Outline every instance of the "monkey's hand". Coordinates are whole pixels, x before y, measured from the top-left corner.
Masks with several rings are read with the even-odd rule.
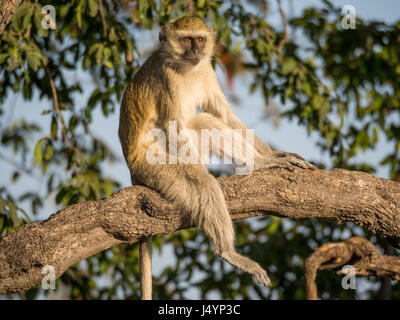
[[[256,169],[267,168],[273,168],[277,167],[284,168],[292,172],[294,171],[294,166],[296,166],[304,169],[308,169],[315,170],[315,166],[306,161],[304,158],[295,153],[281,152],[272,152],[270,157],[266,158],[259,162]]]

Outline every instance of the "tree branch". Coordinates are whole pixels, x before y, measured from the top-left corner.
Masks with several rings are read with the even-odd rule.
[[[22,0],[0,0],[0,36],[14,15],[21,1]]]
[[[336,243],[327,243],[315,250],[315,252],[307,258],[305,263],[306,285],[307,299],[312,300],[317,300],[317,287],[315,281],[318,269],[323,270],[336,268],[347,263],[357,258],[357,261],[351,264],[354,268],[355,275],[367,276],[369,275],[384,276],[388,276],[396,280],[400,280],[400,258],[398,257],[380,254],[377,248],[369,241],[360,237],[353,237],[348,240]],[[336,273],[342,274],[341,269]]]
[[[285,45],[285,44],[289,42],[289,37],[287,23],[286,17],[282,6],[281,4],[281,0],[277,0],[278,6],[282,21],[283,27],[283,37],[280,41],[278,47],[278,51],[276,57],[277,57],[277,61],[281,64],[283,63],[282,55],[282,51]]]
[[[0,240],[0,293],[9,293],[28,289],[41,283],[43,276],[40,271],[44,265],[54,265],[57,278],[70,266],[98,252],[123,243],[133,243],[144,237],[169,234],[179,229],[192,227],[183,214],[154,191],[142,186],[132,186],[121,190],[104,200],[85,202],[70,206],[58,212],[45,221],[24,225]],[[369,174],[338,169],[328,171],[318,170],[313,171],[297,169],[292,173],[283,169],[257,170],[250,175],[238,175],[218,178],[233,220],[263,215],[272,215],[291,218],[325,218],[339,223],[350,221],[382,235],[394,245],[400,248],[400,183],[376,177]]]
[[[278,4],[279,11],[281,16],[283,27],[283,37],[280,42],[278,48],[279,51],[281,52],[284,46],[289,40],[288,30],[287,26],[287,22],[285,14],[280,0],[277,0]]]

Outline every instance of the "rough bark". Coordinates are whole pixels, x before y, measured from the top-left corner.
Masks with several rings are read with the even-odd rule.
[[[22,0],[0,0],[0,35],[2,34],[5,28],[8,24],[15,13],[17,8]]]
[[[41,272],[43,265],[51,265],[55,267],[57,277],[73,264],[100,251],[125,243],[133,243],[144,237],[169,234],[179,229],[191,227],[186,218],[174,205],[166,201],[157,193],[145,187],[133,186],[118,191],[107,199],[76,204],[59,211],[45,221],[24,225],[0,240],[0,293],[9,293],[27,289],[40,284],[43,276]],[[224,192],[229,211],[233,220],[263,215],[272,215],[291,218],[323,218],[338,222],[351,221],[389,239],[393,245],[400,248],[400,183],[380,178],[364,173],[336,169],[331,171],[297,169],[292,173],[282,169],[273,169],[254,172],[247,176],[235,176],[217,178]]]
[[[374,275],[382,277],[389,277],[396,280],[400,280],[400,258],[393,256],[380,254],[377,248],[369,241],[360,237],[353,237],[348,240],[336,243],[327,243],[315,250],[315,252],[306,259],[305,265],[306,285],[307,299],[312,300],[316,300],[318,296],[317,293],[317,287],[315,281],[318,270],[333,269],[352,261],[351,266],[354,266],[354,275],[366,276],[370,275]],[[343,274],[340,270],[336,273]]]

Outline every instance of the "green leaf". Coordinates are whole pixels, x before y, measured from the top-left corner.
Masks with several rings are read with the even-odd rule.
[[[309,97],[313,96],[312,95],[312,89],[310,84],[308,83],[310,82],[305,82],[303,88],[305,94]]]
[[[53,155],[53,147],[50,141],[46,146],[45,150],[44,159],[47,161],[51,159]]]
[[[17,209],[15,205],[9,205],[9,212],[13,225],[13,226],[17,227],[21,225],[22,225],[22,221],[20,217],[19,217],[17,213]]]
[[[97,0],[88,0],[89,10],[89,14],[91,17],[95,17],[97,15],[98,7]]]
[[[7,53],[1,53],[0,56],[0,64],[4,63],[4,62],[9,56],[9,54]]]
[[[97,102],[100,100],[101,96],[101,91],[99,89],[95,89],[92,93],[88,101],[88,106],[92,109],[93,109]]]
[[[199,8],[203,8],[205,5],[205,0],[198,0],[197,3],[197,7]]]
[[[30,83],[24,79],[23,84],[23,89],[22,87],[23,93],[23,95],[25,99],[31,99],[32,95],[32,87]]]
[[[65,17],[68,13],[70,6],[66,4],[67,5],[63,5],[59,6],[59,14],[61,17]]]
[[[109,60],[107,60],[105,64],[105,65],[107,68],[112,69],[114,67],[113,63]]]
[[[36,72],[38,68],[40,65],[40,60],[37,55],[31,54],[32,53],[27,53],[28,62],[29,66],[32,70]]]
[[[81,0],[78,6],[77,7],[76,11],[76,15],[78,26],[80,29],[82,26],[82,12],[83,0]]]
[[[31,19],[34,12],[34,7],[32,6],[26,11],[28,12],[24,15],[23,19],[22,28],[25,29],[26,29],[31,22]]]
[[[45,138],[39,140],[36,145],[34,149],[34,158],[37,164],[41,164],[41,163],[43,159],[42,148],[45,141]]]
[[[88,55],[92,55],[95,51],[99,50],[100,47],[101,49],[102,44],[100,43],[96,43],[92,45],[91,45],[88,51]]]
[[[114,190],[114,184],[111,180],[107,180],[104,187],[104,195],[105,197],[109,197],[112,193]]]
[[[254,93],[254,92],[256,89],[258,85],[258,82],[253,82],[250,86],[249,91],[250,89],[250,93]]]
[[[1,216],[0,217],[0,235],[2,234],[4,227],[5,218]]]
[[[49,30],[42,27],[42,23],[44,16],[42,12],[41,11],[41,7],[39,6],[37,6],[34,15],[34,24],[37,30],[37,34],[41,37],[48,37],[49,33]]]
[[[69,127],[68,125],[70,131],[73,133],[78,123],[78,118],[76,116],[72,116],[70,119],[69,123]]]
[[[104,59],[109,60],[109,59],[111,56],[112,52],[110,48],[109,47],[105,47],[103,51],[104,57]]]
[[[22,27],[22,20],[23,18],[26,14],[29,8],[30,4],[31,3],[25,2],[24,2],[18,7],[16,12],[12,18],[11,22],[11,26],[13,27],[16,32],[21,31]]]
[[[235,55],[238,53],[240,48],[243,43],[243,41],[239,41],[234,47],[232,51],[232,54]]]
[[[112,56],[114,57],[114,61],[118,63],[121,63],[121,55],[116,46],[113,46],[111,50],[112,50]]]
[[[34,15],[34,24],[37,30],[43,29],[41,24],[44,16],[40,9],[40,8],[37,7],[35,12]]]
[[[282,66],[282,72],[285,76],[286,75],[293,72],[295,69],[297,64],[295,60],[291,58],[289,58],[285,60]]]
[[[56,196],[56,203],[58,204],[62,203],[65,207],[66,206],[68,205],[70,200],[73,195],[74,191],[74,188],[70,187],[63,187]]]
[[[16,182],[20,176],[20,173],[17,171],[15,171],[12,176],[11,180],[12,182]]]
[[[109,40],[112,42],[117,42],[118,40],[118,38],[116,34],[115,29],[116,28],[112,27],[110,32],[109,33]]]
[[[101,64],[102,60],[103,62],[104,46],[102,45],[100,45],[96,52],[95,56],[96,62],[97,64]]]
[[[57,139],[58,127],[58,125],[56,117],[53,116],[52,119],[50,130],[50,136],[55,140]]]

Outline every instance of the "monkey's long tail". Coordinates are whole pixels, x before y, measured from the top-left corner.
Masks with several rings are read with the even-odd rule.
[[[232,265],[255,276],[257,280],[267,286],[271,283],[267,274],[257,263],[248,258],[243,256],[236,252],[234,244],[235,235],[233,225],[228,211],[226,205],[223,193],[217,181],[203,166],[187,164],[183,165],[178,165],[160,164],[150,165],[143,161],[138,168],[136,175],[143,184],[158,192],[168,200],[172,201],[189,214],[191,222],[206,234],[212,241],[214,245],[214,252],[219,256]]]
[[[152,237],[148,237],[140,240],[139,245],[140,267],[141,281],[140,279],[141,291],[141,300],[152,300],[152,262],[151,258],[152,250]]]
[[[141,278],[140,280],[141,296],[141,300],[152,300],[152,241],[152,237],[148,237],[139,240],[139,262],[140,274]],[[135,179],[131,174],[131,179],[132,185],[140,184]]]

